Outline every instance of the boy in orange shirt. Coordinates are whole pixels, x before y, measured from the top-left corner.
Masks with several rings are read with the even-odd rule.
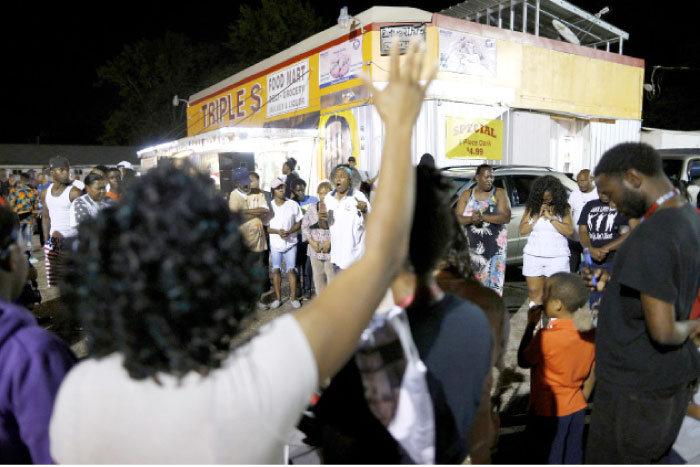
[[[580,276],[568,273],[557,273],[548,278],[544,288],[543,305],[531,308],[528,313],[528,323],[519,347],[518,356],[518,366],[531,369],[531,386],[530,415],[528,430],[532,437],[531,444],[534,463],[564,464],[581,464],[583,460],[583,434],[587,402],[594,385],[594,334],[592,330],[590,313],[583,309],[589,299],[589,293]],[[549,324],[535,334],[534,331],[543,310],[550,319]]]

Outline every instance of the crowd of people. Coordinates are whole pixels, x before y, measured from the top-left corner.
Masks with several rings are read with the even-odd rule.
[[[493,168],[484,164],[476,170],[475,185],[450,206],[448,184],[427,156],[415,167],[411,161],[411,133],[435,69],[419,42],[413,42],[400,62],[397,43],[392,48],[388,85],[381,90],[365,79],[386,129],[380,173],[392,173],[378,183],[351,164],[337,166],[314,188],[299,177],[291,157],[265,193],[258,174],[241,167],[233,172],[234,189],[225,199],[207,175],[165,163],[128,182],[118,169],[96,166],[78,188],[69,175],[69,160],[58,155],[49,161],[51,183],[33,191],[20,179],[0,213],[0,461],[14,463],[283,463],[289,436],[298,426],[326,463],[463,463],[489,463],[498,438],[497,410],[491,399],[494,367],[501,369],[509,335],[509,316],[503,300],[510,202],[505,192],[494,186]],[[529,236],[522,263],[529,294],[528,324],[520,340],[518,363],[532,373],[526,463],[652,463],[695,459],[700,443],[697,391],[700,363],[700,217],[665,177],[658,154],[649,146],[631,142],[608,150],[594,170],[577,174],[579,190],[569,194],[557,178],[545,175],[534,182],[519,229]],[[18,300],[29,278],[31,250],[26,251],[38,214],[46,236],[45,255],[49,285],[60,285],[62,304],[78,318],[87,340],[89,357],[78,362],[64,342],[40,327]],[[292,309],[256,329],[255,308],[280,308],[285,277]],[[584,446],[585,413],[594,400],[587,442]]]

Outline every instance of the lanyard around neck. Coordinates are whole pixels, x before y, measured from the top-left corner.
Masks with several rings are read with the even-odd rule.
[[[659,197],[652,205],[649,209],[644,215],[642,220],[647,218],[653,214],[659,207],[669,200],[680,194],[679,189],[674,189]]]

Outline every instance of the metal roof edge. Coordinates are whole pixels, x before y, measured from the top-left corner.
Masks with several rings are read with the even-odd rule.
[[[222,90],[249,77],[272,68],[280,63],[290,60],[309,51],[350,35],[351,31],[335,25],[325,30],[319,32],[300,42],[207,88],[190,96],[189,102],[198,101],[217,93]],[[433,13],[420,9],[408,7],[393,7],[375,6],[354,16],[362,23],[363,29],[375,23],[432,22]]]

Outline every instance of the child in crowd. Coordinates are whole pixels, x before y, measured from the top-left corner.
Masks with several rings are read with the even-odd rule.
[[[324,288],[334,275],[334,269],[330,259],[331,242],[329,229],[327,219],[321,219],[319,213],[322,204],[326,196],[332,189],[331,183],[327,180],[320,182],[317,189],[318,199],[316,203],[310,205],[306,211],[302,223],[302,239],[308,243],[308,256],[310,259],[313,272],[314,285],[317,295]]]
[[[298,291],[300,296],[303,288],[303,298],[307,300],[311,299],[312,295],[312,268],[310,259],[307,253],[308,245],[307,240],[301,233],[299,234],[300,239],[298,243],[296,265],[302,280],[298,281],[300,286]],[[298,203],[304,216],[311,205],[318,203],[318,198],[306,194],[306,183],[302,178],[298,178],[292,182],[292,194],[291,199]]]
[[[295,269],[298,238],[296,234],[300,229],[303,216],[298,203],[289,199],[285,195],[285,183],[280,179],[275,179],[271,184],[273,199],[271,205],[273,215],[269,222],[270,250],[273,274],[273,284],[276,300],[271,304],[271,308],[278,308],[281,303],[281,278],[282,258],[284,257],[290,288],[290,298],[293,308],[300,308],[301,304],[296,296],[297,277]]]
[[[589,293],[580,276],[564,272],[554,274],[545,281],[543,305],[530,308],[528,315],[528,323],[518,350],[518,363],[522,368],[531,368],[531,394],[530,409],[531,415],[527,429],[532,435],[532,462],[555,464],[581,464],[583,460],[583,434],[587,401],[595,384],[594,373],[594,337],[591,315],[584,307],[589,299]],[[540,319],[543,310],[550,319],[548,325],[534,334],[535,328]]]

